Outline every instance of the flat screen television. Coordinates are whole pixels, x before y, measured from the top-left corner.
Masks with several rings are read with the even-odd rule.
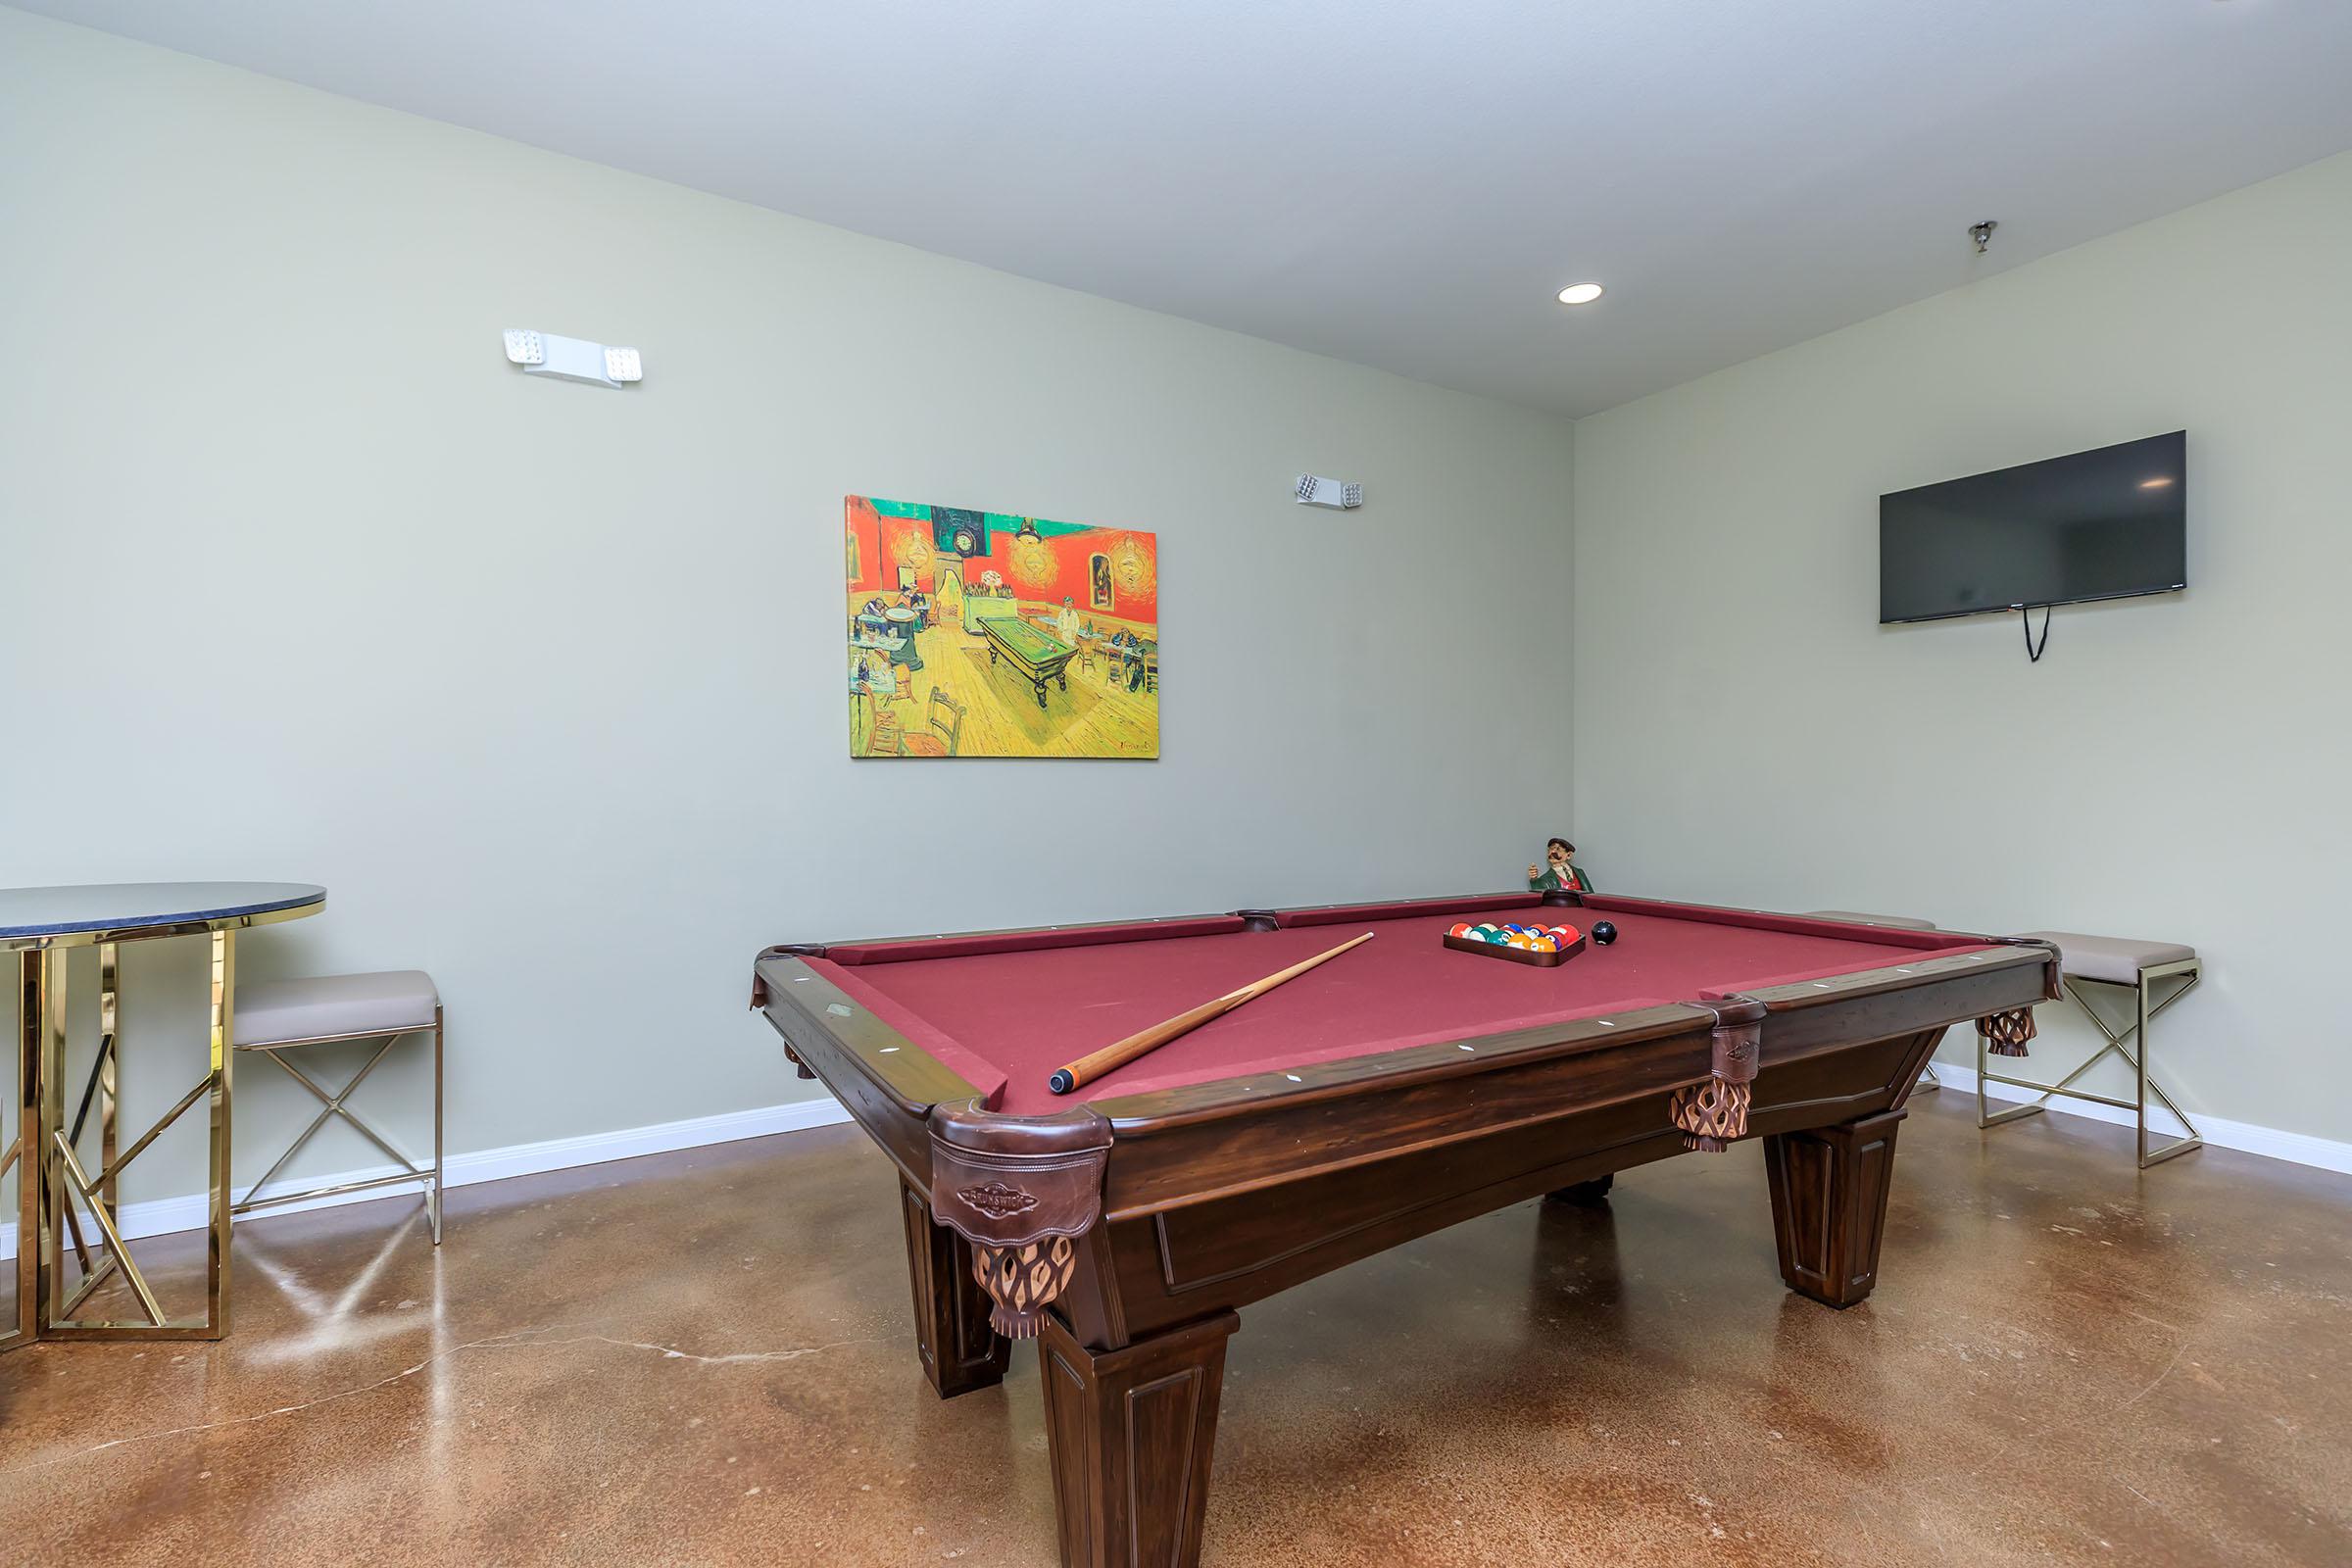
[[[2176,591],[2185,587],[2185,434],[2177,432],[1881,496],[1881,623],[1890,623]]]

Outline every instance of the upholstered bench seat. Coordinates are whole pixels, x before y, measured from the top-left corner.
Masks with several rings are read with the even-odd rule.
[[[2201,981],[2203,965],[2189,945],[2043,930],[2020,934],[2024,939],[2049,943],[2058,949],[2062,998],[2073,1003],[2104,1042],[2099,1050],[2056,1081],[2030,1079],[1990,1070],[1990,1059],[2022,1056],[2034,1033],[2029,1016],[2019,1034],[1988,1028],[2004,1019],[1979,1021],[1978,1078],[1979,1124],[1982,1129],[2040,1111],[2053,1097],[2088,1102],[2132,1112],[2141,1169],[2203,1146],[2202,1134],[2157,1079],[2152,1058],[2151,1022]],[[2110,1054],[2118,1055],[2133,1075],[2133,1098],[2126,1099],[2074,1087]],[[2128,1021],[2116,1019],[2090,1002],[2085,987],[2112,987],[2131,994],[2133,1008]],[[2185,1133],[2159,1147],[2151,1142],[2149,1120],[2151,1098],[2180,1122]],[[2032,1091],[2035,1099],[1995,1113],[1986,1097],[1987,1083]]]
[[[323,1107],[231,1209],[232,1214],[414,1182],[420,1184],[433,1244],[442,1241],[444,1010],[434,983],[426,972],[410,970],[321,976],[239,985],[235,991],[231,1034],[233,1049],[271,1062],[299,1082]],[[413,1159],[346,1103],[396,1043],[427,1033],[432,1037],[431,1117],[433,1150],[429,1165]],[[271,1183],[319,1129],[338,1117],[398,1163],[389,1172],[297,1192],[271,1189]],[[373,1038],[376,1047],[338,1091],[330,1092],[293,1059],[305,1047]]]
[[[1895,928],[1930,931],[1937,929],[1934,922],[1914,917],[1861,912],[1836,909],[1819,909],[1807,912],[1807,917]]]
[[[389,971],[314,977],[238,985],[234,999],[232,1044],[239,1048],[256,1048],[280,1043],[433,1029],[439,999],[432,978],[423,971]]]
[[[2143,971],[2196,958],[2195,949],[2187,945],[2104,937],[2046,930],[2022,933],[2023,937],[2054,943],[2060,951],[2062,974],[2124,987],[2138,987]]]

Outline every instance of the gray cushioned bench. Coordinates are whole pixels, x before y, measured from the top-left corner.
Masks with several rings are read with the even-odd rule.
[[[2150,1021],[2201,980],[2201,961],[2192,946],[2177,943],[2106,937],[2044,929],[2020,935],[2054,944],[2059,951],[2063,992],[2091,1022],[2106,1044],[2062,1079],[2046,1083],[1989,1071],[1988,1055],[2024,1056],[2024,1041],[1989,1041],[1980,1027],[1978,1063],[1980,1126],[1988,1127],[2044,1109],[2050,1097],[2077,1099],[2133,1112],[2136,1129],[2138,1161],[2142,1168],[2203,1146],[2201,1134],[2156,1080],[2149,1065]],[[2072,1087],[2111,1053],[2130,1064],[2135,1079],[2135,1095],[2128,1101]],[[2087,1000],[2082,987],[2105,987],[2129,993],[2132,999],[2132,1020],[2119,1029]],[[2186,1134],[2151,1151],[2147,1118],[2151,1096],[2179,1120]],[[1996,1112],[1990,1109],[1984,1089],[1988,1081],[2036,1091],[2036,1100]]]
[[[231,1210],[236,1213],[373,1188],[419,1183],[434,1246],[442,1240],[444,1008],[429,974],[413,970],[324,976],[242,984],[235,991],[231,1037],[234,1050],[265,1054],[321,1102],[321,1110]],[[401,1037],[427,1032],[432,1036],[433,1063],[432,1098],[433,1154],[429,1167],[414,1160],[350,1109],[346,1102]],[[395,1161],[397,1169],[379,1176],[302,1191],[263,1195],[263,1190],[327,1120],[340,1117]],[[376,1049],[340,1091],[330,1094],[283,1053],[332,1042],[378,1041]]]

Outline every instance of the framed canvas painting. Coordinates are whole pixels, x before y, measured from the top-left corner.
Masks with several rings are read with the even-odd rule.
[[[1159,744],[1159,655],[1156,538],[1152,532],[851,495],[845,502],[850,746],[854,758],[1033,758],[1157,759]]]

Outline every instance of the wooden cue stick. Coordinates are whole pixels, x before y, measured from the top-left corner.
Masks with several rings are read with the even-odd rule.
[[[1153,1050],[1372,939],[1376,932],[1368,931],[1358,937],[1105,1047],[1055,1071],[1048,1082],[1054,1095],[1063,1095],[1140,1057]]]

